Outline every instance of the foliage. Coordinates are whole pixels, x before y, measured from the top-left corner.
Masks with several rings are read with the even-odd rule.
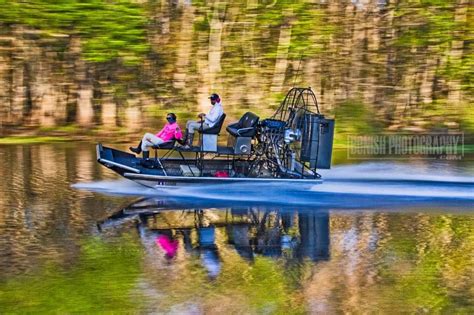
[[[460,114],[462,118],[461,121],[463,129],[472,134],[474,134],[474,114],[473,116],[474,108],[474,104],[469,104],[465,105]]]
[[[334,25],[328,22],[328,16],[326,12],[316,4],[304,1],[290,1],[276,1],[270,5],[263,3],[259,6],[260,12],[258,16],[258,27],[262,29],[261,35],[265,36],[264,27],[270,27],[270,32],[279,32],[282,26],[291,27],[291,40],[288,59],[298,60],[302,57],[313,57],[322,52],[336,29]],[[262,43],[267,44],[266,55],[270,57],[275,57],[278,44],[278,36],[272,36],[270,41],[261,37]]]
[[[337,147],[347,147],[347,135],[370,135],[382,130],[381,126],[373,119],[374,115],[367,107],[364,103],[358,100],[352,99],[353,100],[348,100],[337,105],[335,113],[335,117],[336,121],[335,126],[335,138],[334,142]]]
[[[400,29],[401,33],[397,41],[397,45],[412,47],[425,47],[429,45],[441,45],[453,40],[453,31],[459,27],[454,18],[455,0],[444,1],[434,0],[425,0],[417,2],[403,2],[398,5],[396,9],[396,14],[399,19],[397,25]]]
[[[303,3],[295,9],[295,21],[292,30],[292,41],[290,47],[290,58],[295,59],[301,58],[302,56],[315,58],[319,54],[325,51],[325,50],[332,35],[333,36],[336,29],[336,26],[329,22],[327,13],[323,10],[310,3]]]
[[[58,106],[67,100],[71,115],[64,119],[59,111],[53,115],[57,125],[79,121],[75,106],[83,75],[93,87],[94,120],[100,124],[104,97],[112,95],[119,115],[128,104],[139,107],[140,120],[151,125],[165,110],[179,113],[182,121],[201,110],[202,93],[215,89],[221,94],[229,119],[249,110],[266,115],[273,111],[290,85],[296,82],[314,87],[324,105],[337,110],[337,142],[343,143],[341,133],[372,133],[387,127],[402,129],[416,122],[430,130],[445,126],[448,121],[452,129],[472,131],[471,111],[464,104],[470,104],[474,96],[473,9],[463,0],[370,1],[364,4],[345,1],[328,2],[284,0],[244,1],[181,1],[85,0],[42,0],[16,1],[0,0],[1,45],[8,42],[6,51],[13,51],[0,55],[7,60],[7,67],[30,74],[20,88],[35,90],[36,78],[41,82],[52,82],[55,91],[66,90]],[[35,111],[39,97],[30,97],[26,105],[18,105],[22,100],[13,101],[16,89],[10,89],[0,111],[9,114],[8,124],[21,125],[28,121],[42,121],[23,117],[32,114],[41,115],[42,111]],[[75,58],[69,58],[63,53],[79,42],[83,58],[93,64],[78,69]],[[33,56],[48,56],[36,61],[16,49],[26,37],[35,48]],[[11,75],[4,71],[0,79],[5,86],[20,84],[19,74]],[[355,106],[347,105],[362,94],[365,102]],[[217,67],[210,67],[210,57],[218,54]],[[130,117],[121,117],[115,122],[122,125]],[[51,55],[51,65],[39,65]],[[49,67],[58,71],[53,73],[40,70]],[[134,97],[140,102],[127,102]],[[276,64],[287,69],[275,69]]]
[[[399,2],[395,8],[396,21],[395,28],[399,31],[399,35],[395,43],[395,47],[399,47],[405,58],[411,56],[415,60],[421,56],[431,55],[435,52],[441,59],[444,54],[449,62],[438,73],[452,80],[460,80],[462,83],[461,87],[469,92],[473,96],[474,92],[473,84],[474,80],[474,53],[472,45],[472,8],[465,8],[455,0],[424,0],[422,1],[407,1]],[[461,59],[457,56],[455,50],[466,50]],[[464,17],[457,17],[457,15],[464,15]]]
[[[144,53],[148,51],[148,45],[145,40],[147,20],[144,9],[140,6],[130,1],[121,0],[117,1],[91,0],[84,1],[72,0],[61,0],[57,1],[37,0],[13,2],[6,0],[0,0],[0,22],[7,24],[22,24],[42,31],[46,34],[59,33],[68,36],[77,36],[81,38],[84,58],[89,61],[96,62],[103,62],[118,58],[126,64],[136,64],[140,62]]]

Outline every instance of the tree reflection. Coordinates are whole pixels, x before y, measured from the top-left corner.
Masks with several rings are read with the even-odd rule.
[[[137,224],[149,233],[166,232],[178,239],[180,244],[176,257],[169,261],[153,242],[144,242],[155,254],[146,267],[147,279],[154,288],[168,287],[167,299],[156,306],[156,310],[171,309],[178,305],[197,306],[204,312],[219,313],[239,310],[243,312],[263,312],[269,309],[276,312],[316,312],[327,313],[357,309],[363,312],[379,310],[391,310],[403,301],[403,310],[414,312],[430,310],[435,311],[452,310],[454,306],[468,311],[469,287],[473,279],[470,273],[473,267],[472,255],[463,249],[472,249],[472,232],[467,232],[473,221],[465,217],[461,220],[442,215],[369,213],[332,213],[318,209],[291,209],[279,207],[235,207],[220,209],[198,208],[177,208],[149,199],[131,205],[100,224],[106,234],[110,230],[125,232]],[[132,219],[133,225],[124,224]]]

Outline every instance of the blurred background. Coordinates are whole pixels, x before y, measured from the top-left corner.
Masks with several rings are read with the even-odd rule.
[[[274,0],[218,1],[164,0],[160,1],[46,0],[16,1],[0,0],[0,136],[49,134],[56,135],[81,135],[91,139],[102,133],[122,140],[145,130],[161,129],[166,112],[175,112],[181,124],[199,112],[209,110],[208,95],[212,92],[220,93],[229,123],[248,110],[263,116],[271,115],[291,86],[311,86],[317,95],[324,113],[337,119],[336,144],[344,144],[344,134],[367,134],[383,132],[465,132],[467,142],[473,142],[474,121],[473,106],[473,9],[468,0],[354,0],[338,1],[316,0]]]
[[[474,183],[474,100],[473,8],[469,0],[237,0],[227,1],[159,0],[0,0],[0,227],[0,310],[6,313],[118,312],[216,314],[395,313],[474,314]],[[144,188],[117,181],[118,176],[96,162],[95,141],[118,142],[113,146],[123,151],[145,131],[161,130],[167,112],[176,112],[179,124],[210,108],[209,93],[220,94],[229,124],[249,110],[263,117],[270,116],[292,86],[313,87],[325,115],[337,118],[333,169],[322,175],[326,182],[316,189],[288,192],[281,186],[273,192],[255,189],[256,201],[233,187],[210,194],[207,186],[177,192],[202,200],[194,207],[216,224],[214,248],[219,257],[211,260],[196,238],[196,229],[182,226],[184,210],[190,208],[183,198],[167,205],[162,191],[147,192],[157,199],[143,204],[134,197],[146,195]],[[432,159],[409,154],[404,162],[394,157],[376,156],[371,160],[349,158],[348,135],[397,134],[425,134],[433,132],[445,134],[465,133],[462,159]],[[180,244],[177,256],[169,261],[153,240],[161,222],[168,223]],[[164,213],[143,221],[120,221],[103,233],[96,224],[120,212],[158,209]],[[220,275],[211,279],[208,260],[219,266]],[[320,246],[325,254],[316,258],[307,248]],[[253,261],[242,255],[239,240],[246,244]],[[312,243],[321,234],[324,242]],[[240,205],[243,201],[251,204],[245,209]],[[36,143],[60,140],[65,143]],[[264,204],[267,200],[285,205]]]

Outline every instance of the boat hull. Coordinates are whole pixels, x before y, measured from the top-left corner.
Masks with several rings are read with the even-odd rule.
[[[166,186],[186,186],[203,184],[210,185],[246,184],[251,183],[262,185],[286,184],[290,183],[296,185],[313,185],[322,183],[322,179],[296,179],[274,178],[244,178],[222,177],[196,177],[174,176],[167,176],[153,175],[129,173],[124,173],[123,176],[142,185],[153,188],[158,188]]]
[[[157,188],[179,186],[200,185],[204,184],[209,185],[219,185],[238,184],[257,183],[260,185],[271,185],[289,183],[296,185],[313,185],[322,183],[322,180],[317,178],[299,179],[289,178],[257,177],[225,177],[203,176],[200,174],[192,174],[196,176],[185,176],[179,173],[179,166],[183,164],[189,166],[193,165],[194,160],[178,159],[161,159],[165,167],[159,168],[149,168],[143,167],[142,159],[137,158],[135,155],[115,149],[104,147],[99,143],[97,146],[97,161],[101,164],[122,176],[139,184],[153,188]],[[231,166],[232,160],[218,160],[215,159],[206,161],[207,166],[214,170],[219,167],[224,170]],[[162,170],[167,168],[167,171]]]

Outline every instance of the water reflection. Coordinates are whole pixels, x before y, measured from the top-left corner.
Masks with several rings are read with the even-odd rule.
[[[176,196],[158,197],[157,192],[145,199],[130,198],[130,188],[135,196],[145,192],[140,186],[124,186],[106,169],[93,162],[95,153],[93,144],[42,145],[0,147],[0,236],[0,309],[4,312],[101,312],[110,311],[160,313],[166,312],[187,313],[361,313],[394,312],[472,313],[474,292],[474,217],[472,213],[472,181],[461,181],[455,171],[458,162],[441,166],[426,163],[427,172],[419,174],[424,162],[389,170],[387,164],[362,164],[358,166],[337,166],[326,175],[327,182],[317,190],[290,194],[253,192],[268,200],[278,198],[287,202],[279,204],[257,203],[229,190],[204,198],[205,189],[180,190]],[[101,193],[74,189],[71,185],[86,182],[104,186],[104,179],[111,193],[129,192],[126,196],[108,196]],[[380,180],[387,173],[398,176],[395,182],[382,186]],[[387,206],[388,193],[402,195]],[[447,196],[461,195],[463,201],[447,202]],[[313,204],[293,203],[294,200],[313,200]],[[439,170],[454,171],[450,176]]]
[[[123,203],[123,198],[100,196],[87,191],[77,191],[71,188],[72,183],[117,177],[106,172],[95,161],[93,144],[81,144],[30,145],[20,146],[0,146],[0,208],[0,280],[14,274],[28,273],[44,261],[55,261],[69,263],[78,255],[79,244],[82,236],[90,234],[90,226],[97,220],[96,215],[105,214],[108,209],[113,209]]]
[[[162,252],[164,257],[171,259],[177,255],[178,245],[187,255],[200,257],[201,263],[210,278],[215,278],[221,270],[221,262],[218,243],[233,248],[244,261],[253,262],[257,255],[274,258],[281,258],[288,262],[292,262],[328,260],[330,256],[329,245],[329,215],[328,211],[301,212],[284,208],[270,209],[250,207],[243,207],[214,210],[204,209],[170,209],[158,199],[150,198],[139,200],[98,223],[99,230],[103,233],[113,230],[130,228],[130,223],[135,226],[143,245],[148,253],[154,252],[157,246]]]
[[[406,302],[405,311],[442,310],[437,301],[466,309],[463,305],[470,294],[466,292],[456,297],[454,287],[470,285],[474,280],[471,273],[474,263],[471,253],[459,250],[473,247],[471,242],[474,219],[471,215],[453,215],[445,213],[403,213],[326,211],[310,208],[250,206],[246,207],[210,208],[179,207],[157,198],[149,198],[136,201],[99,222],[98,227],[103,237],[108,238],[133,231],[139,238],[145,252],[144,281],[148,289],[166,287],[165,291],[159,290],[170,302],[162,302],[156,307],[160,310],[186,305],[185,310],[196,308],[201,311],[209,307],[214,311],[247,310],[272,305],[281,311],[292,309],[299,298],[305,302],[298,308],[304,312],[330,312],[357,310],[368,312],[381,309],[389,311],[401,300]],[[160,245],[160,237],[166,237],[169,242],[176,242],[176,252],[170,256],[165,246]],[[250,302],[237,299],[240,304],[221,305],[228,295],[249,298]],[[262,290],[263,296],[251,298],[255,291]],[[466,284],[459,283],[460,277],[464,277]],[[364,304],[367,299],[374,299],[371,303]],[[149,303],[157,302],[154,296]]]

